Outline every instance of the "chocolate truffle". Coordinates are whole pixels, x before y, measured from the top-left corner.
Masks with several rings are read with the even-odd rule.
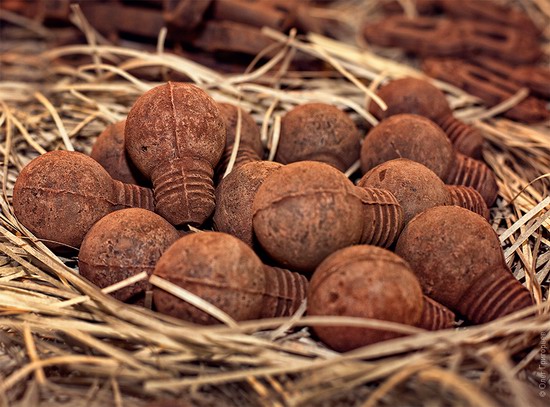
[[[423,165],[407,159],[396,159],[381,164],[371,170],[361,178],[358,184],[361,187],[370,187],[388,190],[396,197],[404,212],[404,221],[406,225],[413,217],[427,209],[435,206],[448,205],[452,203],[450,194],[442,180],[432,171]]]
[[[256,194],[253,205],[253,228],[260,244],[273,259],[284,266],[294,270],[310,272],[327,256],[338,249],[360,242],[363,229],[362,215],[363,205],[352,183],[338,170],[326,164],[310,161],[304,161],[287,165],[277,170],[266,179]]]
[[[382,119],[401,113],[410,113],[426,117],[438,124],[445,132],[457,150],[466,155],[480,159],[483,139],[478,130],[460,121],[455,118],[444,94],[429,82],[425,80],[409,77],[391,81],[380,88],[377,94],[387,105],[388,109],[384,111],[372,100],[369,109],[377,118]]]
[[[453,147],[442,129],[429,119],[421,116],[410,114],[397,114],[385,119],[370,131],[364,141],[361,150],[361,167],[364,174],[376,166],[392,159],[405,158],[415,161],[427,167],[443,180],[449,173],[451,168],[454,164],[455,154]]]
[[[403,224],[403,210],[391,192],[379,189],[355,187],[340,171],[326,164],[312,161],[305,161],[286,165],[269,176],[258,190],[253,205],[253,229],[260,244],[273,259],[290,269],[311,273],[323,259],[334,251],[350,245],[361,243],[387,247],[392,244],[399,234]]]

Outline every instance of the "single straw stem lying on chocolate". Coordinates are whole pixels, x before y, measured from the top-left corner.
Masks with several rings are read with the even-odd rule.
[[[224,152],[221,159],[216,168],[216,172],[218,180],[225,176],[228,164],[233,154],[234,147],[237,147],[236,156],[233,167],[235,169],[244,164],[253,161],[261,161],[264,152],[260,134],[260,129],[251,115],[239,107],[228,103],[217,103],[226,126],[226,143]],[[240,136],[238,146],[236,146],[236,139],[238,129]]]

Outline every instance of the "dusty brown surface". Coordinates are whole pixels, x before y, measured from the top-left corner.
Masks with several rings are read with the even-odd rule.
[[[361,166],[364,174],[376,166],[392,159],[405,158],[421,163],[430,169],[443,179],[447,176],[454,161],[455,153],[451,144],[443,130],[432,121],[424,117],[411,114],[397,114],[385,119],[368,133],[362,145],[361,154]]]
[[[126,184],[113,180],[101,165],[91,158],[81,153],[64,151],[53,151],[40,156],[29,163],[21,172],[15,185],[13,203],[16,216],[31,232],[53,246],[64,245],[79,247],[85,235],[94,223],[112,211],[128,207],[143,207],[151,210],[153,198],[150,190],[133,185]]]
[[[408,223],[413,217],[431,207],[451,204],[451,198],[450,193],[441,179],[432,171],[423,165],[407,159],[396,159],[381,164],[371,170],[361,178],[358,184],[361,187],[370,187],[388,190],[396,197],[404,212],[404,224]]]
[[[485,201],[479,192],[472,187],[451,185],[447,185],[446,187],[450,194],[452,203],[454,205],[462,207],[474,212],[488,220],[490,220],[490,212]]]
[[[219,110],[213,99],[195,85],[184,83],[169,82],[145,93],[136,102],[128,114],[125,133],[127,150],[132,160],[143,174],[152,179],[156,202],[156,211],[174,225],[188,224],[201,225],[214,210],[213,169],[220,159],[225,146],[225,126]]]
[[[221,232],[230,234],[240,239],[251,247],[255,244],[252,221],[253,217],[253,205],[254,199],[259,188],[269,175],[282,167],[282,164],[266,161],[257,161],[242,165],[241,167],[235,169],[223,179],[216,189],[216,208],[213,219],[215,229]]]
[[[480,216],[466,209],[454,206],[432,208],[415,217],[405,228],[397,242],[396,253],[407,261],[418,278],[425,294],[453,310],[461,312],[469,319],[476,322],[485,322],[525,307],[531,303],[529,292],[516,280],[505,265],[503,253],[497,236],[491,226]]]
[[[97,138],[93,146],[90,156],[101,164],[114,180],[115,179],[125,183],[129,183],[138,185],[143,183],[143,178],[139,172],[131,162],[126,153],[125,147],[124,136],[125,120],[124,120],[108,126]]]
[[[153,273],[186,289],[224,311],[237,321],[257,319],[264,317],[288,316],[296,310],[305,296],[307,282],[304,277],[289,271],[265,266],[250,248],[237,238],[227,234],[216,232],[201,232],[191,234],[178,240],[162,255]],[[153,298],[158,311],[192,322],[202,324],[218,323],[216,319],[191,305],[160,289],[155,288]]]
[[[251,115],[241,108],[241,130],[239,146],[234,166],[234,169],[248,162],[261,160],[263,156],[263,147],[260,136],[260,129]],[[238,122],[238,107],[228,103],[217,103],[226,126],[226,142],[224,152],[222,157],[216,168],[216,172],[218,179],[222,178],[225,172],[231,156],[235,141]]]
[[[425,295],[424,294],[424,299],[422,313],[420,320],[417,326],[428,330],[437,330],[450,328],[454,326],[455,319],[455,315],[451,310]]]
[[[104,217],[93,226],[84,238],[79,255],[79,268],[80,274],[101,288],[106,287],[139,273],[145,271],[150,275],[153,271],[157,261],[163,252],[174,242],[179,238],[179,234],[175,228],[160,216],[152,212],[142,209],[132,208],[114,212]],[[150,287],[147,279],[117,291],[111,295],[124,302],[133,296],[141,293]]]
[[[360,138],[355,124],[347,114],[334,106],[322,103],[309,103],[298,106],[286,113],[281,122],[281,132],[275,160],[284,164],[300,161],[310,160],[323,162],[331,165],[345,172],[353,163],[359,159],[360,147]]]
[[[464,154],[477,158],[481,156],[482,137],[479,131],[455,119],[443,92],[425,80],[413,78],[405,78],[392,81],[379,89],[377,93],[388,106],[388,110],[384,111],[372,100],[368,109],[378,118],[383,119],[401,113],[417,114],[428,118],[443,128],[456,149]]]
[[[417,324],[420,320],[424,300],[419,282],[409,268],[406,262],[390,251],[372,246],[362,245],[342,249],[326,258],[318,267],[312,277],[308,297],[308,315],[328,315],[349,316],[378,319],[412,325]],[[363,346],[399,336],[394,332],[363,328],[355,328],[347,326],[318,326],[313,329],[325,344],[338,351],[348,351]]]
[[[457,158],[454,165],[445,181],[447,184],[468,186],[473,188],[478,191],[486,203],[488,207],[492,206],[498,195],[498,187],[495,175],[491,169],[482,162],[461,154],[457,154]]]
[[[272,258],[284,266],[294,270],[312,272],[319,263],[332,252],[360,241],[363,226],[362,217],[362,205],[354,186],[340,171],[327,164],[310,161],[305,161],[286,165],[269,176],[259,189],[254,200],[253,209],[253,225],[256,236],[262,246]]]

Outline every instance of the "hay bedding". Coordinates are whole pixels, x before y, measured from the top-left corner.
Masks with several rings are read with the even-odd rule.
[[[199,327],[137,307],[121,304],[77,276],[75,257],[58,257],[16,221],[11,205],[12,186],[21,168],[39,154],[56,149],[73,149],[88,153],[96,136],[107,124],[123,119],[134,100],[144,91],[158,84],[132,74],[139,68],[158,70],[159,79],[169,71],[188,77],[220,101],[236,102],[251,110],[262,127],[262,137],[272,159],[276,149],[282,114],[296,104],[319,100],[347,108],[363,130],[377,121],[362,108],[377,86],[386,79],[407,75],[421,75],[414,63],[395,51],[383,51],[393,59],[374,55],[371,50],[312,34],[302,38],[264,30],[265,34],[281,42],[276,55],[266,62],[253,64],[244,74],[224,76],[182,57],[163,52],[161,40],[156,54],[99,43],[90,28],[85,29],[89,44],[49,49],[47,29],[3,12],[2,18],[15,24],[2,30],[1,52],[0,113],[2,172],[0,236],[0,405],[145,405],[151,400],[179,400],[183,405],[390,405],[544,406],[550,403],[548,344],[550,317],[547,303],[550,268],[548,175],[550,171],[550,123],[530,127],[493,116],[525,97],[524,92],[488,111],[477,99],[441,82],[437,85],[446,91],[456,114],[481,129],[488,142],[483,156],[497,175],[501,194],[490,217],[515,276],[529,288],[538,305],[485,325],[434,332],[379,321],[330,317],[303,317],[304,306],[293,318],[235,323],[229,319],[219,326]],[[312,339],[306,326],[333,323],[337,320],[348,325],[380,327],[413,334],[343,354],[335,354]],[[550,57],[550,8],[544,0],[518,1],[546,31],[545,56]],[[354,26],[366,13],[376,13],[376,1],[361,9],[357,0],[339,2],[333,17]],[[324,74],[288,71],[289,63],[297,51],[322,59],[332,70]],[[188,300],[188,294],[156,278],[153,282]],[[77,57],[87,59],[77,67],[59,61],[59,57]],[[143,274],[121,283],[119,287],[147,277]],[[77,9],[74,22],[86,27]],[[347,172],[356,177],[356,166]],[[216,313],[207,303],[203,309]]]

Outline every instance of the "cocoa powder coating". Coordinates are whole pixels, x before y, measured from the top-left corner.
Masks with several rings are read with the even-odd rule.
[[[396,197],[404,212],[404,224],[408,223],[413,217],[427,209],[436,206],[449,205],[452,203],[450,193],[441,179],[432,171],[423,165],[407,159],[395,159],[384,163],[377,166],[364,175],[359,182],[357,186],[364,187],[371,187],[388,190]]]
[[[114,212],[102,218],[92,227],[83,240],[78,260],[80,274],[100,288],[106,287],[144,271],[151,275],[160,256],[169,246],[179,238],[179,233],[172,225],[155,213],[143,209],[131,208]],[[124,302],[133,296],[143,292],[150,287],[149,283],[145,280],[113,292],[112,296]]]
[[[399,114],[408,113],[423,116],[437,123],[439,119],[453,113],[443,92],[425,80],[408,77],[391,81],[378,90],[377,94],[388,106],[387,110],[383,111],[376,102],[371,100],[368,110],[380,120]]]
[[[420,321],[424,301],[420,285],[404,260],[387,250],[373,246],[361,245],[339,250],[328,257],[319,265],[312,277],[308,294],[307,311],[308,315],[326,316],[330,315],[369,318],[411,325],[415,325]],[[314,330],[322,341],[330,347],[342,352],[400,336],[398,333],[368,328],[360,328],[345,326],[315,326]]]
[[[34,159],[22,170],[14,186],[13,199],[14,212],[20,222],[39,238],[44,240],[52,247],[64,246],[79,247],[85,235],[95,222],[112,211],[128,207],[141,207],[153,210],[153,199],[151,190],[113,180],[98,162],[80,152],[52,151]]]
[[[377,118],[382,119],[401,113],[409,113],[421,115],[433,121],[442,128],[454,146],[459,152],[475,158],[480,158],[483,140],[480,132],[455,118],[443,92],[427,81],[414,78],[403,78],[390,82],[381,88],[377,93],[387,105],[388,109],[384,111],[372,100],[369,109]]]
[[[257,318],[262,305],[262,295],[265,288],[265,277],[262,263],[250,248],[238,239],[226,234],[215,232],[197,232],[181,238],[166,250],[157,263],[154,274],[186,289],[219,308],[238,321]],[[190,304],[159,288],[154,288],[153,293],[154,304],[159,312],[199,324],[215,324],[219,321]]]
[[[141,96],[135,103],[128,115],[125,132],[126,148],[132,160],[143,174],[152,180],[156,203],[156,211],[174,225],[188,224],[201,225],[214,209],[213,169],[220,159],[224,150],[226,138],[225,125],[216,102],[202,90],[193,84],[169,82],[152,89]]]
[[[455,206],[431,208],[415,217],[405,228],[398,240],[396,248],[396,253],[408,262],[417,276],[426,294],[443,305],[456,303],[460,297],[462,292],[468,289],[469,281],[478,277],[486,269],[500,267],[505,261],[497,235],[484,218],[465,209]]]
[[[359,242],[362,234],[363,224],[362,218],[363,204],[355,190],[356,188],[339,170],[327,164],[310,161],[303,161],[284,166],[269,176],[259,188],[253,203],[253,229],[260,244],[275,261],[292,270],[311,272],[327,256],[337,250]]]
[[[432,121],[424,117],[411,114],[398,114],[385,119],[370,131],[362,144],[361,153],[361,167],[364,174],[376,166],[392,159],[405,158],[415,161],[427,167],[444,180],[454,162],[455,153],[452,145],[443,130]]]
[[[486,203],[488,207],[492,206],[498,195],[498,186],[495,174],[485,163],[462,154],[457,154],[455,164],[444,181],[448,184],[455,185],[462,185],[471,187],[478,191]]]
[[[230,235],[217,232],[200,232],[188,235],[176,241],[161,257],[157,263],[154,274],[186,289],[219,308],[238,321],[270,317],[288,316],[295,311],[305,297],[307,282],[304,277],[281,269],[273,269],[263,265],[251,248],[238,239]],[[199,324],[214,324],[220,322],[204,312],[161,289],[154,288],[153,295],[154,302],[159,312]]]
[[[307,160],[325,162],[345,172],[353,163],[359,159],[360,145],[360,138],[355,124],[347,114],[334,106],[321,103],[310,103],[295,107],[284,116],[281,123],[281,132],[276,154],[275,160],[284,164]]]
[[[215,230],[230,234],[240,239],[248,245],[252,247],[254,244],[254,238],[252,221],[253,215],[253,204],[254,198],[259,188],[269,175],[282,167],[282,164],[268,161],[255,161],[243,165],[235,169],[225,177],[216,189],[216,207],[213,219]]]
[[[125,120],[109,125],[97,138],[93,146],[90,156],[102,165],[112,178],[122,182],[139,185],[141,176],[127,155],[125,148],[124,138]]]
[[[263,156],[263,148],[259,128],[252,116],[241,108],[241,129],[239,146],[233,170],[248,162],[261,160]],[[223,155],[216,169],[217,176],[222,177],[225,172],[232,153],[236,138],[236,132],[238,124],[238,113],[239,107],[228,103],[218,103],[219,110],[225,123],[226,131],[226,142]]]

